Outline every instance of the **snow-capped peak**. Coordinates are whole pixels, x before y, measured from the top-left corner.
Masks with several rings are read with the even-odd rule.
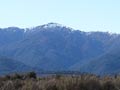
[[[34,31],[37,30],[48,30],[46,29],[53,30],[58,30],[56,29],[60,30],[64,30],[62,29],[65,28],[69,30],[74,30],[71,28],[67,27],[64,25],[56,23],[50,22],[52,23],[45,24],[35,27],[31,28],[30,30]]]
[[[46,24],[42,25],[43,28],[48,28],[61,27],[65,27],[63,25],[56,23],[51,23],[53,22]]]

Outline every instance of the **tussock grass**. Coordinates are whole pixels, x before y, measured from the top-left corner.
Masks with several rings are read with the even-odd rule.
[[[19,75],[21,74],[7,75],[3,77],[0,77],[0,90],[120,90],[120,77],[119,75],[113,76],[107,76],[101,77],[94,75],[86,74],[76,75],[72,76],[74,75],[68,76],[60,75],[44,77],[37,77],[35,73],[34,72],[30,72],[30,73]]]

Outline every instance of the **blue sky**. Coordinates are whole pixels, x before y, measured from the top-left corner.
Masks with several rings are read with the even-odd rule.
[[[83,31],[105,31],[120,33],[120,0],[0,0],[0,27],[3,28],[3,27],[16,26],[24,28],[36,26],[43,24],[49,23],[50,22],[54,22],[58,23],[71,27],[75,29],[79,29]]]

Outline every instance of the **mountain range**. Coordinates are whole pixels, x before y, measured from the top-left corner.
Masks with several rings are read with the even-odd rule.
[[[120,71],[120,54],[119,56],[120,50],[120,46],[119,48],[120,42],[120,35],[118,34],[113,34],[106,32],[84,32],[79,30],[75,30],[71,28],[55,23],[50,23],[42,25],[35,27],[22,29],[17,27],[0,28],[0,74],[15,72],[21,72],[28,71],[36,69],[39,71],[39,70],[48,71],[76,71],[93,73],[98,74],[104,74],[119,73]]]

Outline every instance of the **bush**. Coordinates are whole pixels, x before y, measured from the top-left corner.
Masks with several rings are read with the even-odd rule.
[[[27,73],[26,77],[29,78],[31,78],[36,79],[37,77],[35,72],[31,72]]]

